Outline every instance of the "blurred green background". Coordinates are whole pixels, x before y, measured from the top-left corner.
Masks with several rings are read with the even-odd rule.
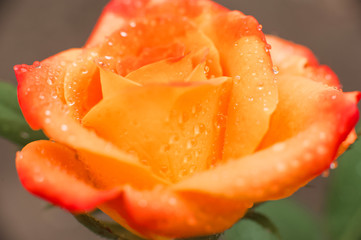
[[[345,91],[361,90],[361,0],[245,0],[241,1],[233,0],[219,0],[218,2],[231,9],[238,9],[247,14],[255,16],[262,25],[265,32],[277,35],[305,45],[311,48],[318,57],[321,63],[329,65],[339,75]],[[87,38],[107,0],[64,0],[60,1],[38,0],[0,0],[0,78],[11,83],[16,83],[12,68],[16,64],[25,63],[30,64],[36,60],[41,60],[58,52],[73,47],[81,47]],[[92,240],[99,239],[75,222],[72,216],[57,209],[45,210],[46,203],[32,196],[23,189],[18,180],[14,164],[14,155],[18,147],[0,138],[1,163],[0,172],[0,240],[44,240],[83,239]],[[319,216],[323,212],[325,204],[325,198],[324,191],[329,179],[325,178],[318,178],[307,187],[299,191],[293,198],[312,212]]]

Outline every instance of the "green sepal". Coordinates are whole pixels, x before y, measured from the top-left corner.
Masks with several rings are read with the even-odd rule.
[[[16,144],[22,147],[30,142],[41,139],[47,139],[42,131],[35,131],[31,129],[25,120],[23,116],[17,100],[17,92],[16,87],[11,84],[4,82],[0,82],[0,135],[6,139],[11,141]]]
[[[103,221],[100,220],[90,214],[80,214],[76,215],[74,214],[75,219],[80,223],[91,231],[100,236],[107,239],[128,240],[143,240],[143,239],[133,234],[118,224],[113,222]]]

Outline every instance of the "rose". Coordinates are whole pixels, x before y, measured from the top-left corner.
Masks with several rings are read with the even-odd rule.
[[[87,211],[98,207],[126,228],[148,238],[167,237],[186,237],[220,232],[230,227],[255,203],[288,196],[328,168],[339,152],[343,151],[354,139],[353,128],[359,118],[356,104],[360,97],[359,92],[343,93],[335,74],[327,67],[319,65],[312,53],[304,47],[270,36],[266,39],[272,46],[272,61],[280,68],[272,70],[270,48],[256,20],[237,11],[230,11],[208,0],[113,0],[108,4],[88,42],[84,48],[67,50],[32,66],[19,65],[14,68],[19,82],[18,92],[20,105],[29,124],[35,129],[43,129],[51,140],[29,143],[17,156],[17,168],[21,182],[32,193],[73,212]]]

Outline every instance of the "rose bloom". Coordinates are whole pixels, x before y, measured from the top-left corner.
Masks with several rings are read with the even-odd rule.
[[[19,83],[18,90],[19,101],[25,117],[32,128],[43,130],[50,139],[32,142],[17,154],[16,165],[21,182],[28,191],[74,213],[78,213],[98,208],[129,230],[146,238],[156,239],[162,237],[188,237],[222,232],[239,220],[254,203],[284,198],[290,195],[327,169],[335,159],[355,138],[354,127],[358,119],[357,103],[360,97],[358,92],[344,93],[336,75],[326,66],[320,65],[311,51],[302,46],[262,33],[262,26],[252,17],[237,11],[231,11],[208,0],[113,0],[105,8],[90,38],[83,48],[67,50],[33,65],[17,65],[15,71]]]

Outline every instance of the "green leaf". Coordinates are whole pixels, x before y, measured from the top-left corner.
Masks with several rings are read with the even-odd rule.
[[[286,240],[318,240],[322,239],[322,227],[314,216],[301,206],[290,199],[284,199],[282,200],[274,201],[258,204],[256,208],[252,208],[243,218],[230,229],[221,235],[216,235],[204,238],[195,238],[194,240],[202,239],[211,240],[215,239],[224,240],[277,240],[281,239]]]
[[[279,240],[278,236],[274,235],[268,228],[266,228],[261,224],[255,221],[253,220],[255,219],[244,218],[233,226],[233,227],[225,232],[224,235],[223,239],[226,240]]]
[[[361,141],[359,138],[338,160],[338,168],[331,174],[327,207],[327,218],[329,229],[330,239],[345,240],[357,240],[361,239]]]
[[[47,139],[45,135],[40,131],[35,131],[30,128],[22,115],[21,110],[18,104],[17,99],[17,92],[16,87],[10,84],[4,82],[0,82],[0,136],[1,136],[9,140],[22,147],[28,143],[36,140],[43,139]]]
[[[143,240],[143,239],[133,234],[127,230],[116,223],[104,221],[97,219],[91,215],[89,214],[77,214],[79,215],[74,215],[75,219],[90,230],[96,234],[100,236],[108,239],[129,240]]]

